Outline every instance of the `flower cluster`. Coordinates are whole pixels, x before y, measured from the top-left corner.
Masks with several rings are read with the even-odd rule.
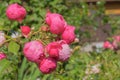
[[[119,46],[120,40],[120,36],[114,36],[112,37],[113,41],[109,42],[111,41],[105,41],[103,47],[106,49],[116,50],[119,49],[120,44]]]
[[[61,35],[61,39],[64,40],[69,44],[73,42],[75,38],[75,32],[74,34],[75,28],[76,27],[67,24],[67,23],[62,16],[62,15],[56,13],[52,13],[48,12],[46,15],[46,23],[49,25],[51,33],[59,35]]]
[[[75,35],[74,30],[75,32],[75,27],[67,24],[67,23],[63,17],[62,15],[55,13],[47,12],[45,19],[45,22],[47,26],[48,27],[44,26],[40,27],[41,30],[52,34],[58,36],[54,38],[52,36],[53,40],[52,41],[46,44],[43,44],[43,42],[40,38],[32,40],[31,41],[24,44],[23,52],[25,57],[28,59],[26,60],[36,63],[40,71],[45,74],[50,73],[56,69],[58,61],[63,62],[68,60],[71,54],[71,50],[69,46],[75,39]],[[21,23],[23,19],[24,19],[26,15],[26,11],[25,8],[16,3],[14,4],[9,5],[6,11],[6,16],[7,14],[8,19],[20,22]],[[31,33],[31,28],[28,26],[20,26],[20,29],[23,37],[24,36],[26,38],[33,35],[33,33],[35,37],[35,33],[39,32],[41,31],[38,31],[34,33],[33,30]],[[57,38],[59,39],[56,39]]]
[[[75,37],[75,32],[74,34],[75,27],[67,25],[67,24],[63,17],[62,16],[62,15],[55,13],[47,13],[46,18],[46,23],[48,24],[50,32],[59,36],[60,36],[60,39],[59,39],[55,41],[51,42],[48,44],[44,46],[43,45],[41,41],[37,40],[32,41],[25,44],[24,49],[24,54],[26,58],[30,61],[35,62],[38,66],[41,72],[46,74],[49,73],[50,73],[56,69],[57,65],[57,61],[59,61],[63,62],[69,59],[69,58],[71,54],[71,50],[68,44],[72,43],[74,41]],[[47,29],[42,27],[42,28],[44,31]]]

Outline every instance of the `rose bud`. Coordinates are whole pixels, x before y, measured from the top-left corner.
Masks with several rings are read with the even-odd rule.
[[[46,16],[46,22],[50,27],[50,32],[54,34],[62,34],[65,29],[66,22],[63,17],[62,15],[55,13],[47,13]]]
[[[1,30],[0,33],[0,45],[2,45],[5,41],[6,40],[5,35]]]
[[[30,61],[38,63],[45,57],[44,52],[44,48],[42,44],[38,41],[33,41],[26,43],[24,46],[23,53],[24,51],[24,56]]]
[[[48,31],[49,30],[47,26],[42,26],[39,28],[43,31]]]
[[[14,4],[9,5],[6,11],[6,13],[7,17],[11,20],[15,20],[19,22],[20,22],[24,19],[26,15],[26,11],[25,8],[20,5],[16,3]]]
[[[7,58],[6,57],[6,55],[2,52],[0,52],[0,60]]]
[[[57,62],[52,58],[44,58],[39,65],[39,69],[42,73],[47,74],[48,74],[52,72],[56,69],[57,65]]]
[[[114,48],[112,44],[108,41],[105,41],[103,45],[104,48],[107,49],[112,49],[113,51]]]
[[[73,26],[67,25],[65,31],[63,32],[61,38],[62,36],[62,40],[65,40],[68,44],[72,43],[75,39],[75,35],[74,30],[75,32],[75,27]]]
[[[23,36],[26,38],[27,38],[31,30],[32,29],[28,26],[21,26],[20,28]]]

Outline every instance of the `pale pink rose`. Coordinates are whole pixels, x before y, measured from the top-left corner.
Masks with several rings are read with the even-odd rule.
[[[62,40],[58,42],[60,43],[62,47],[63,48],[59,50],[59,59],[57,60],[62,61],[67,61],[71,55],[71,49],[67,43],[64,43],[66,42]]]
[[[20,28],[23,36],[27,38],[30,32],[31,32],[31,28],[28,26],[21,26]]]
[[[39,69],[42,73],[47,74],[51,73],[52,72],[56,69],[57,65],[56,59],[55,61],[53,58],[44,58],[39,65]]]
[[[62,34],[65,29],[66,22],[65,21],[62,15],[55,13],[47,13],[46,18],[46,22],[50,27],[50,29],[51,33],[56,34]]]
[[[20,5],[16,3],[9,5],[6,11],[6,13],[7,17],[11,20],[15,20],[19,22],[20,22],[24,19],[26,15],[26,11],[25,8]]]
[[[0,33],[0,45],[2,45],[5,41],[6,40],[5,35],[1,30]]]
[[[42,44],[38,41],[33,41],[26,43],[24,46],[23,53],[24,51],[24,56],[30,61],[38,63],[45,57],[44,52],[44,48]]]
[[[103,45],[104,48],[107,49],[112,49],[113,51],[114,47],[109,41],[105,41]]]
[[[69,46],[65,41],[61,40],[62,41],[53,42],[47,45],[46,49],[48,54],[49,54],[49,56],[55,59],[60,61],[64,61],[68,60],[71,55],[71,50]]]
[[[65,40],[68,44],[72,43],[75,39],[76,36],[75,35],[74,30],[75,32],[75,27],[73,26],[67,25],[65,31],[63,32],[61,38],[62,36],[62,40]]]
[[[6,57],[6,55],[2,52],[0,52],[0,60],[7,58]]]

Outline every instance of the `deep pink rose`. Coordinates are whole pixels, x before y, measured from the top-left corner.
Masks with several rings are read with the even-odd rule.
[[[6,13],[7,17],[11,20],[15,20],[21,22],[24,18],[26,16],[26,12],[25,8],[16,3],[14,4],[9,5],[6,11]]]
[[[65,40],[68,44],[72,43],[75,39],[75,35],[74,30],[75,32],[75,27],[73,26],[67,25],[65,31],[63,32],[61,38],[62,36],[62,40]]]
[[[61,40],[62,41],[53,42],[47,45],[46,49],[48,54],[49,54],[49,56],[55,59],[61,61],[65,61],[69,59],[67,58],[69,58],[71,54],[71,50],[69,46],[65,41]]]
[[[55,60],[52,58],[44,58],[39,65],[39,68],[42,73],[47,74],[52,72],[56,69],[57,65],[56,60]]]
[[[28,26],[21,26],[20,28],[23,36],[27,38],[31,30],[32,29]]]
[[[58,42],[52,42],[48,44],[46,48],[47,52],[48,53],[50,57],[52,57],[56,59],[58,59],[59,55],[59,50],[63,48],[62,47]]]
[[[33,41],[26,43],[23,50],[24,54],[25,57],[30,61],[38,63],[45,57],[44,52],[44,48],[42,44],[38,41]]]
[[[66,22],[65,21],[63,17],[62,16],[62,15],[55,13],[47,13],[46,16],[46,22],[50,27],[50,29],[51,33],[56,34],[62,34],[65,29]]]
[[[103,47],[106,49],[112,49],[113,51],[114,47],[109,41],[105,41]]]
[[[0,52],[0,60],[7,58],[6,57],[6,55],[2,52]]]

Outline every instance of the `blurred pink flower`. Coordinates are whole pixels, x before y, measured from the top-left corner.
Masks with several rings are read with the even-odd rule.
[[[6,57],[6,55],[2,52],[0,52],[0,60],[7,58]]]
[[[39,68],[42,73],[47,74],[52,72],[56,69],[57,65],[56,60],[55,60],[52,58],[44,58],[39,65]]]
[[[65,30],[62,34],[62,40],[65,40],[68,44],[72,43],[75,39],[75,35],[74,30],[75,32],[75,27],[73,26],[67,25]]]
[[[47,13],[46,16],[46,22],[50,27],[50,29],[51,33],[56,34],[62,34],[65,29],[66,22],[63,17],[62,15],[55,13]]]
[[[20,5],[16,3],[9,5],[6,11],[6,13],[7,17],[11,20],[15,20],[21,22],[24,18],[26,16],[26,12],[25,8]]]
[[[113,39],[118,42],[120,42],[120,36],[113,36]]]
[[[5,35],[1,30],[0,33],[0,45],[2,45],[5,41],[6,40]]]
[[[103,45],[104,48],[107,49],[112,49],[113,51],[114,47],[109,41],[105,41]]]
[[[33,41],[26,43],[24,46],[23,53],[24,51],[24,56],[30,61],[38,63],[45,57],[44,52],[44,48],[42,44],[38,41]]]
[[[32,29],[28,26],[21,26],[20,28],[23,36],[27,38],[31,30]]]

